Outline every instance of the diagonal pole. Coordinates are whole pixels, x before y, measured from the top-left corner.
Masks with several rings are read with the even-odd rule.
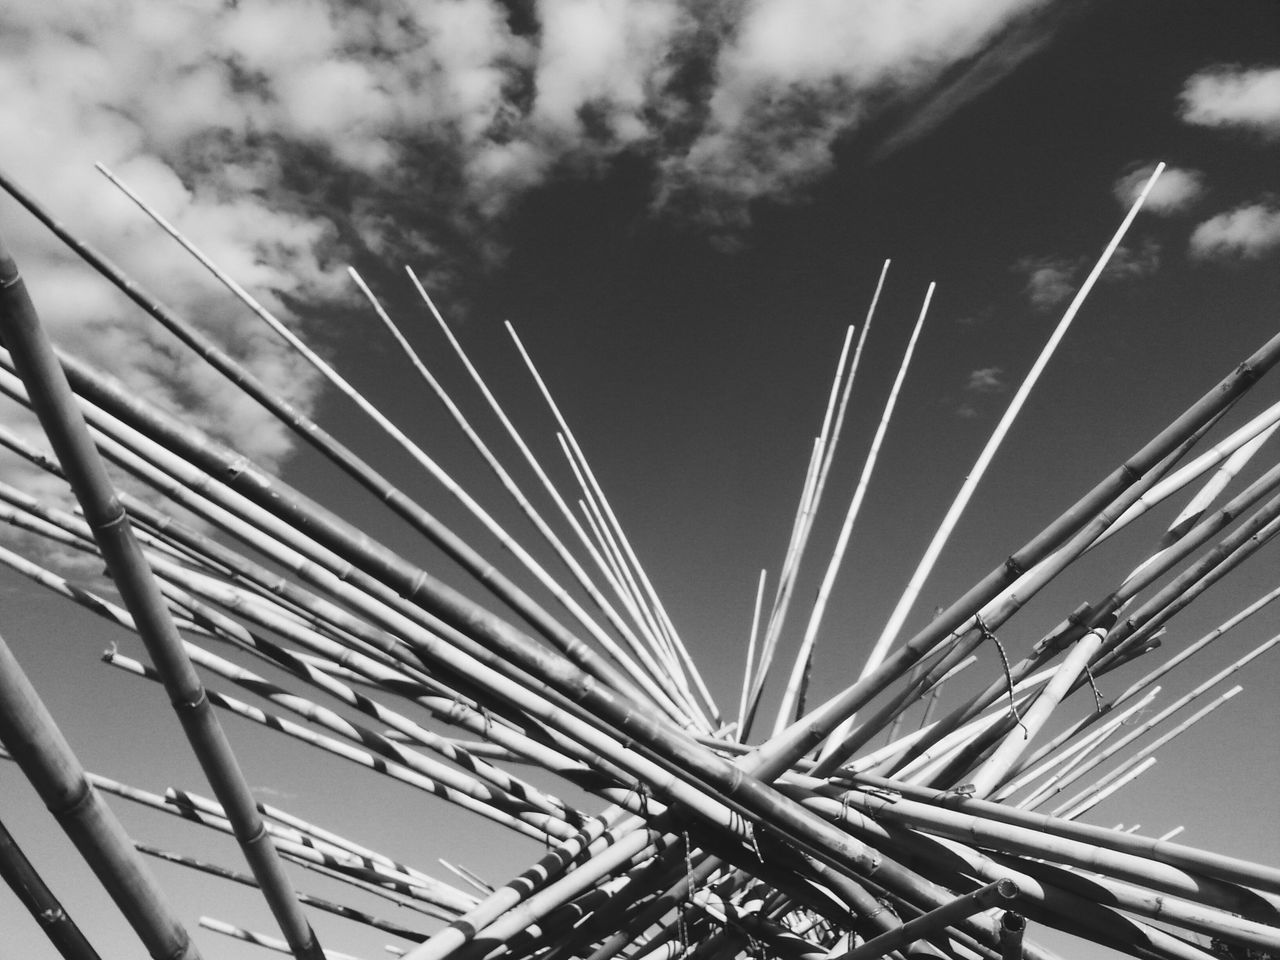
[[[323,954],[266,832],[240,768],[208,701],[199,678],[183,650],[181,640],[115,491],[15,264],[0,241],[0,334],[29,393],[34,409],[78,499],[122,597],[158,671],[194,751],[214,791],[226,809],[243,852],[289,945],[299,960],[322,960]]]

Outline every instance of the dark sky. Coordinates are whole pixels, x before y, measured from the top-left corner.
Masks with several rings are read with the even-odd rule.
[[[479,0],[447,6],[505,78],[482,136],[467,139],[466,86],[398,91],[381,72],[435,56],[433,77],[449,79],[452,62],[429,44],[396,46],[381,60],[355,42],[357,18],[301,2],[165,15],[146,2],[130,13],[155,27],[138,41],[151,74],[109,57],[119,37],[104,35],[109,90],[71,81],[46,63],[83,68],[73,13],[30,14],[3,49],[5,68],[27,96],[0,106],[5,129],[34,131],[0,163],[181,307],[196,312],[266,377],[314,406],[318,419],[495,559],[504,556],[412,462],[224,301],[115,200],[90,165],[104,158],[158,204],[172,202],[194,239],[285,306],[330,360],[527,543],[535,541],[336,268],[355,261],[427,361],[505,458],[510,452],[403,277],[402,261],[421,272],[468,350],[557,481],[570,485],[547,415],[501,325],[510,319],[538,364],[722,708],[736,705],[757,574],[777,574],[846,325],[861,324],[884,259],[893,259],[778,662],[785,671],[928,283],[939,284],[817,645],[811,703],[851,683],[932,533],[1016,387],[1127,208],[1116,184],[1160,160],[1170,168],[1032,395],[925,588],[908,627],[916,627],[1020,546],[1275,332],[1280,251],[1280,8],[1274,2],[968,3],[951,48],[936,36],[939,4],[921,4],[917,23],[850,28],[839,5],[810,4],[835,37],[867,37],[844,67],[815,25],[792,35],[769,2],[699,21],[673,3],[596,3],[594,27],[563,28],[567,3],[543,3],[513,30]],[[158,691],[99,666],[96,652],[110,641],[141,648],[5,572],[3,631],[89,767],[149,789],[202,786]],[[1275,863],[1280,720],[1271,691],[1280,678],[1274,655],[1247,670],[1244,695],[1163,752],[1154,771],[1090,816],[1155,835],[1185,824],[1184,842]],[[430,870],[439,856],[501,881],[538,851],[396,788],[384,788],[226,721],[262,798],[396,852]],[[166,342],[105,307],[72,263],[6,204],[2,223],[18,257],[28,254],[33,296],[64,341],[110,361],[117,351],[134,382],[181,399]],[[285,478],[478,598],[484,595],[366,496],[214,387],[200,400],[190,413],[282,464]],[[13,768],[0,770],[2,816],[104,951],[133,951],[126,933]],[[1080,602],[1103,597],[1147,554],[1180,502],[1083,561],[1000,634],[1018,655]],[[204,16],[249,79],[180,118],[157,107],[156,77],[196,75],[192,28]],[[1164,649],[1177,650],[1277,583],[1272,547],[1174,621]],[[267,931],[271,921],[251,898],[159,866],[184,920],[205,912]],[[1167,681],[1162,704],[1278,631],[1274,610],[1255,618]],[[270,10],[297,28],[298,48],[339,50],[379,83],[305,74],[268,23]],[[127,806],[120,813],[140,836],[230,864],[231,847]],[[2,895],[0,956],[54,956],[12,898]],[[322,921],[327,945],[371,958],[387,938]],[[1239,404],[1214,436],[1221,436],[1278,397],[1270,378]],[[1000,668],[988,649],[955,691],[986,685]],[[600,66],[607,24],[617,22],[626,55]],[[250,949],[201,933],[208,956],[253,956]],[[1150,667],[1145,663],[1101,684],[1104,697]],[[668,43],[664,56],[634,39],[642,34]],[[555,51],[582,71],[552,71]],[[759,730],[772,725],[773,685]],[[1249,478],[1275,458],[1265,446]]]

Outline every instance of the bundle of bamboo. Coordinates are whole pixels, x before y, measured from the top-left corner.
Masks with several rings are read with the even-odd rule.
[[[828,602],[934,291],[928,290],[787,675],[769,739],[748,739],[779,654],[887,264],[858,337],[847,330],[771,605],[761,573],[736,714],[722,715],[524,343],[509,333],[555,419],[579,494],[558,490],[412,272],[413,287],[539,484],[524,491],[353,270],[352,281],[541,540],[527,548],[411,438],[127,186],[104,169],[111,181],[386,433],[507,553],[513,573],[496,564],[73,234],[7,177],[0,185],[141,308],[365,488],[489,593],[484,605],[97,368],[53,350],[11,258],[0,249],[0,390],[38,415],[57,461],[3,429],[0,444],[71,486],[80,516],[0,484],[6,522],[107,563],[116,597],[78,586],[29,557],[0,547],[0,563],[143,639],[151,664],[108,652],[112,667],[163,684],[215,796],[172,788],[158,795],[83,770],[10,651],[0,641],[0,739],[104,884],[154,958],[198,956],[138,853],[261,890],[284,939],[203,917],[204,928],[302,958],[349,956],[320,946],[305,907],[399,938],[392,952],[417,960],[795,957],[1049,958],[1027,920],[1142,958],[1204,960],[1215,949],[1280,952],[1280,869],[1080,822],[1080,815],[1151,767],[1154,752],[1240,691],[1231,688],[1046,814],[1034,812],[1278,643],[1277,636],[1117,738],[1120,728],[1159,694],[1153,683],[1280,596],[1274,589],[1104,704],[1095,680],[1155,648],[1166,623],[1280,532],[1280,467],[1266,471],[1215,511],[1213,504],[1277,428],[1279,403],[1184,467],[1174,466],[1280,358],[1280,335],[1264,345],[1072,506],[904,643],[898,637],[934,565],[1030,392],[1161,172],[1157,169],[1057,326],[966,479],[854,683],[814,709],[806,705],[807,682]],[[252,796],[214,714],[219,710],[408,786],[547,846],[537,863],[500,885],[446,862],[460,887]],[[1211,475],[1140,566],[1012,661],[997,633],[1049,581],[1158,502]],[[105,792],[236,837],[253,875],[128,840],[101,797]],[[0,870],[66,958],[96,954],[7,834],[0,832]],[[940,690],[986,640],[997,648],[1001,676],[934,721]],[[295,892],[285,862],[342,885],[343,900]],[[265,663],[275,681],[207,648],[211,640]],[[155,494],[147,499],[116,490],[105,459]],[[197,669],[243,688],[256,703],[205,688]],[[927,699],[919,729],[903,734],[906,712]],[[376,916],[377,901],[413,912],[403,921]],[[563,582],[534,555],[545,548],[568,574]],[[1084,702],[1085,716],[1066,724],[1067,706]],[[552,523],[534,503],[546,499],[559,514]]]

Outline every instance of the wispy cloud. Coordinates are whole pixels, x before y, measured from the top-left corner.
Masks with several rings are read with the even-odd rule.
[[[1182,211],[1195,203],[1204,193],[1204,178],[1202,173],[1191,169],[1168,166],[1157,180],[1144,203],[1143,210],[1148,213],[1160,215],[1171,215]],[[1123,208],[1127,208],[1132,205],[1155,169],[1155,163],[1148,163],[1136,168],[1117,179],[1113,186],[1113,193]]]
[[[1014,272],[1022,274],[1026,277],[1025,292],[1032,305],[1038,309],[1048,309],[1066,300],[1074,294],[1076,288],[1075,277],[1083,266],[1084,260],[1059,257],[1022,257],[1013,266]]]
[[[687,215],[731,233],[746,226],[754,200],[793,201],[831,166],[833,144],[872,115],[893,107],[928,126],[998,80],[1052,35],[1055,0],[925,0],[907,5],[858,0],[759,0],[745,5],[684,0],[543,0],[521,8],[494,0],[341,4],[334,0],[136,1],[21,4],[8,14],[0,42],[0,135],[6,168],[55,211],[234,352],[256,375],[306,410],[321,389],[310,370],[211,284],[176,247],[90,170],[94,160],[106,163],[286,321],[302,322],[289,308],[347,296],[339,266],[358,251],[432,262],[441,279],[502,255],[501,223],[513,200],[555,177],[591,175],[625,152],[652,163],[655,212]],[[130,308],[25,216],[13,216],[5,227],[48,324],[63,347],[108,364],[124,381],[235,442],[270,468],[290,452],[289,434]],[[926,92],[950,90],[921,107]]]
[[[715,84],[705,106],[705,121],[685,149],[662,160],[663,184],[659,207],[693,207],[709,220],[736,227],[749,221],[749,202],[765,197],[775,200],[789,200],[830,169],[834,142],[889,106],[908,104],[940,82],[952,69],[998,46],[1003,50],[945,101],[945,109],[952,110],[1005,74],[1020,59],[1012,45],[1000,46],[1010,25],[1050,5],[1044,0],[928,0],[910,5],[877,3],[872,0],[762,0],[748,6],[714,59]],[[1035,48],[1043,33],[1029,29],[1019,34],[1018,48]],[[930,111],[927,126],[939,121],[945,100],[938,97]]]
[[[1192,233],[1189,243],[1191,254],[1200,260],[1257,259],[1280,249],[1280,208],[1273,202],[1264,201],[1244,205],[1217,215],[1202,223]]]
[[[1024,291],[1032,306],[1039,310],[1049,310],[1063,304],[1076,294],[1094,261],[1086,257],[1044,256],[1025,256],[1013,263],[1012,271],[1026,277]],[[1118,282],[1149,277],[1161,267],[1161,245],[1153,238],[1145,238],[1135,244],[1123,244],[1114,251],[1100,277],[1103,282]]]
[[[965,390],[974,393],[999,393],[1007,390],[1007,384],[1003,368],[992,366],[974,370],[969,373],[965,385]]]
[[[1196,125],[1244,130],[1270,138],[1280,137],[1280,67],[1246,68],[1239,66],[1223,65],[1197,73],[1187,80],[1180,96],[1181,117],[1185,122]]]

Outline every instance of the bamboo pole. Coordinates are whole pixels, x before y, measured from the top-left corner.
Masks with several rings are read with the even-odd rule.
[[[586,576],[585,572],[568,553],[550,528],[536,511],[436,379],[426,367],[357,272],[349,267],[348,272],[381,321],[429,387],[517,505],[552,548],[614,627],[626,637],[629,633],[626,625]],[[645,674],[631,657],[627,655],[525,549],[497,525],[495,521],[476,504],[472,512],[539,582],[644,690],[659,701],[665,696],[653,682],[656,666],[647,662],[650,674]],[[468,502],[475,502],[459,487]]]
[[[859,679],[867,676],[878,667],[898,634],[939,556],[1012,424],[1087,297],[1121,242],[1164,168],[1164,163],[1158,163],[1124,219],[1074,297],[992,433],[925,552],[906,589],[873,647]]]
[[[1186,530],[1195,525],[1208,507],[1250,461],[1267,441],[1280,428],[1280,424],[1273,424],[1256,437],[1241,446],[1226,459],[1210,479],[1177,516],[1162,539],[1160,546],[1166,546],[1174,541]]]
[[[99,955],[26,856],[8,829],[0,821],[0,874],[64,960],[99,960]]]
[[[1089,793],[1104,785],[1115,777],[1122,774],[1136,763],[1178,736],[1229,700],[1241,692],[1243,688],[1237,685],[1224,693],[1163,735],[1151,744],[1146,746],[1109,775],[1062,804],[1055,810],[1054,815],[1063,815],[1065,819],[1071,819],[1058,811],[1072,808]]]
[[[133,849],[121,825],[89,781],[84,770],[4,640],[0,636],[0,740],[110,896],[154,960],[198,960],[200,953],[167,903],[159,886]]]
[[[1191,703],[1221,681],[1280,643],[1280,635],[1277,635],[1237,660],[1170,704],[1108,748],[1056,783],[1047,793],[1043,793],[1036,802],[1043,803],[1124,748],[1187,704]]]
[[[1102,644],[1105,634],[1104,630],[1096,629],[1077,642],[1051,679],[1019,721],[1023,736],[1018,738],[1016,730],[1006,735],[995,751],[974,774],[972,781],[974,795],[981,798],[990,793],[1044,725]]]
[[[238,840],[282,933],[299,959],[319,957],[319,946],[293,894],[292,887],[269,843],[264,842],[261,823],[231,748],[204,697],[200,681],[182,650],[180,640],[138,546],[62,370],[45,335],[12,258],[0,242],[0,279],[4,283],[0,304],[0,335],[30,393],[33,406],[77,497],[124,600],[154,661],[193,749],[213,789],[228,810]]]
[[[667,628],[666,635],[679,655],[681,662],[694,682],[716,725],[722,723],[719,712],[694,663],[676,632],[660,600],[603,493],[572,431],[560,412],[543,380],[534,366],[532,360],[511,323],[503,323],[548,405],[583,471],[631,566],[634,570],[659,623]]]
[[[1059,814],[1063,819],[1070,820],[1076,819],[1135,780],[1157,763],[1156,757],[1148,757],[1147,759],[1129,771],[1124,775],[1099,790],[1092,791],[1075,806]]]
[[[290,948],[286,942],[270,936],[245,929],[217,919],[201,915],[198,922],[200,926],[217,933],[280,953],[291,953]],[[361,958],[337,951],[325,950],[321,956],[326,960],[361,960]]]
[[[767,572],[762,569],[760,574],[747,648],[746,662],[744,666],[737,721],[738,741],[744,741],[747,735],[746,720],[749,693],[752,686],[753,672],[761,612],[766,582]]]
[[[1010,879],[1001,879],[980,888],[899,927],[893,931],[878,936],[847,952],[827,954],[829,960],[874,960],[902,947],[917,939],[929,937],[959,920],[996,906],[1007,906],[1017,899],[1021,892],[1017,883]]]
[[[391,921],[384,920],[349,906],[300,892],[299,899],[308,905],[351,921],[420,943],[426,938],[426,934]],[[148,856],[249,887],[257,887],[257,881],[250,875],[227,869],[211,863],[141,843],[135,843],[135,849]]]
[[[608,566],[559,492],[504,410],[471,360],[412,269],[406,266],[406,273],[459,359],[486,400],[491,409],[510,437],[564,518],[587,551],[596,565],[608,579],[612,579]],[[615,589],[625,604],[629,601],[616,585]],[[633,618],[643,633],[641,618],[637,615]]]
[[[809,519],[803,531],[803,541],[799,546],[799,551],[803,551],[812,528],[817,504],[821,499],[833,460],[837,441],[841,434],[852,388],[891,261],[886,259],[882,266],[844,382],[834,426],[831,431],[831,442],[826,444],[817,474],[813,497],[814,507],[808,511]],[[768,632],[770,657],[778,641],[794,590],[798,565],[798,553],[789,545],[784,564],[784,576],[780,577],[777,594],[769,620]],[[804,505],[807,493],[801,498]]]
[[[795,706],[797,691],[803,668],[816,641],[817,634],[839,569],[848,546],[853,526],[863,500],[904,379],[937,284],[930,283],[926,294],[865,460],[863,468],[841,526],[836,544],[819,588],[778,713],[772,736],[778,736],[789,723]]]

